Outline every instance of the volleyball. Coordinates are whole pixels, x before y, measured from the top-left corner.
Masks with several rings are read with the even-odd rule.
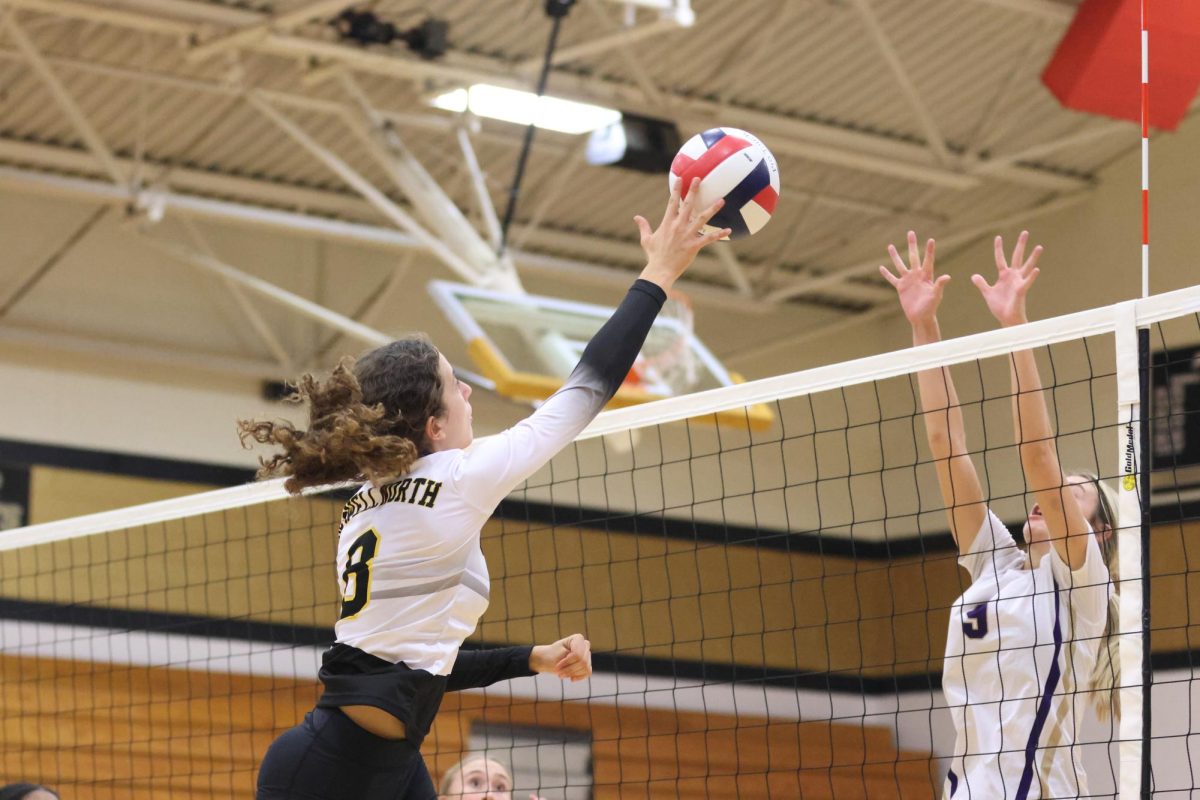
[[[703,208],[720,198],[725,198],[725,205],[705,228],[704,233],[728,227],[732,232],[728,238],[739,239],[752,235],[764,227],[773,214],[780,192],[779,170],[774,156],[758,138],[744,130],[728,127],[718,127],[699,133],[688,140],[674,157],[669,174],[669,187],[672,191],[679,185],[684,197],[694,178],[701,178],[699,204]]]

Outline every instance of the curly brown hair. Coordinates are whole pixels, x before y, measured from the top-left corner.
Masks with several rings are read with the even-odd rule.
[[[430,451],[425,432],[427,419],[444,414],[443,383],[439,371],[439,352],[424,335],[412,335],[372,350],[353,361],[345,357],[325,379],[306,374],[298,380],[291,400],[308,404],[309,424],[305,431],[286,421],[238,420],[238,430],[243,446],[250,447],[248,440],[280,446],[284,452],[260,459],[259,479],[286,475],[285,489],[296,494],[305,488],[354,480],[367,480],[380,485],[405,475],[416,460]]]

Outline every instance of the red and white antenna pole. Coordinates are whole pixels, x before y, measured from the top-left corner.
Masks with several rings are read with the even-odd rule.
[[[1148,34],[1146,9],[1148,0],[1140,0],[1141,82],[1141,150],[1142,154],[1141,171],[1142,205],[1142,297],[1149,296],[1149,89]]]

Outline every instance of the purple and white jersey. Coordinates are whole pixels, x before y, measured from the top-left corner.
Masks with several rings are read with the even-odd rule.
[[[1111,582],[1095,536],[1089,536],[1084,566],[1072,572],[1053,547],[1034,569],[1027,554],[1019,548],[1004,525],[990,510],[969,551],[958,562],[971,573],[972,583],[951,608],[943,675],[943,689],[956,732],[955,748],[942,797],[979,800],[1053,798],[1074,798],[1087,794],[1087,784],[1076,743],[1078,723],[1089,700],[1088,682],[1095,664],[1106,623]]]

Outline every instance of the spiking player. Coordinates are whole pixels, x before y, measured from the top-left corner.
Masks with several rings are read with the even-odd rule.
[[[726,229],[699,234],[723,203],[697,211],[695,190],[682,203],[676,190],[656,231],[641,217],[636,217],[648,263],[617,310],[592,339],[565,385],[528,418],[503,433],[473,442],[470,387],[456,380],[449,362],[423,337],[404,338],[370,352],[321,381],[305,375],[298,384],[301,397],[309,403],[309,428],[300,431],[287,422],[241,422],[242,437],[284,448],[264,464],[259,476],[286,475],[288,490],[357,479],[367,481],[345,507],[336,553],[342,600],[334,646],[325,654],[320,674],[325,692],[302,724],[282,734],[269,748],[259,772],[258,800],[433,800],[437,794],[419,751],[446,691],[488,685],[498,680],[544,671],[577,681],[591,673],[588,642],[578,633],[550,645],[483,651],[459,651],[489,604],[489,574],[480,546],[481,529],[500,500],[571,442],[606,404],[627,375],[669,290],[702,248],[731,232]]]
[[[962,566],[970,572],[972,583],[951,608],[942,685],[956,731],[955,747],[943,797],[985,799],[1075,798],[1089,794],[1076,745],[1076,724],[1090,696],[1103,714],[1112,706],[1117,670],[1112,633],[1117,614],[1108,570],[1116,567],[1115,521],[1109,488],[1089,474],[1063,474],[1033,352],[1026,350],[1012,354],[1014,423],[1025,480],[1037,499],[1023,528],[1028,550],[1022,553],[1004,524],[989,510],[968,447],[961,408],[948,367],[918,374],[926,433]],[[941,339],[936,314],[948,276],[934,277],[934,241],[929,240],[922,260],[914,232],[908,232],[909,265],[889,246],[896,274],[881,266],[879,271],[896,288],[916,346]],[[995,318],[1006,327],[1026,322],[1025,296],[1038,274],[1039,246],[1024,260],[1027,234],[1020,234],[1009,267],[1000,237],[994,242],[998,277],[993,286],[977,275],[972,278]]]

